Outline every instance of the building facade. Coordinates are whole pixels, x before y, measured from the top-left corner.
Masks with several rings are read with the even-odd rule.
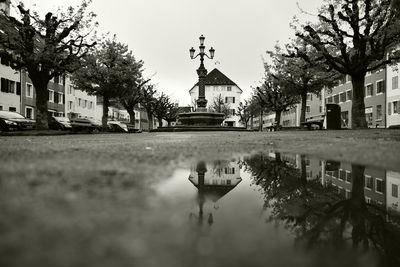
[[[71,119],[78,118],[87,118],[94,119],[96,116],[97,97],[94,95],[88,95],[86,92],[74,87],[68,74],[66,77],[66,82],[65,89],[66,87],[65,98],[65,116]]]
[[[399,81],[400,73],[399,69],[400,67],[400,63],[397,64],[392,66],[387,66],[387,98],[386,103],[387,109],[386,107],[387,117],[387,127],[400,126],[400,90]]]
[[[219,98],[219,97],[223,99],[224,103],[229,105],[230,111],[229,117],[224,120],[223,123],[225,126],[229,126],[238,127],[242,125],[240,122],[240,118],[238,115],[238,109],[241,99],[242,90],[239,87],[239,86],[217,69],[215,68],[206,76],[205,81],[205,97],[207,101],[207,108],[209,109],[214,99]],[[191,98],[191,102],[194,106],[198,98],[198,84],[195,84],[189,91]]]
[[[49,81],[48,86],[48,109],[49,115],[57,117],[65,117],[65,90],[66,80],[64,76],[59,76],[61,77],[56,77]],[[36,117],[36,91],[34,86],[28,75],[26,71],[21,71],[21,113],[28,118],[35,119]]]
[[[386,126],[386,82],[386,67],[373,72],[366,73],[365,82],[365,99],[364,97],[366,119],[369,128],[385,128]],[[342,128],[351,128],[351,124],[352,120],[351,116],[352,98],[352,85],[350,76],[343,76],[338,85],[332,89],[325,90],[325,103],[328,104],[332,103],[340,105],[341,110],[341,118]]]
[[[0,88],[0,110],[14,111],[15,112],[21,113],[21,82],[20,84],[21,78],[21,73],[12,69],[9,65],[9,62],[3,58],[0,58],[0,81],[1,79]]]

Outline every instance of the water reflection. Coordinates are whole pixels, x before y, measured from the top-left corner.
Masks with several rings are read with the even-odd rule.
[[[228,161],[219,160],[208,164],[204,161],[200,161],[193,167],[191,169],[189,180],[197,189],[198,214],[190,213],[190,219],[195,220],[196,219],[199,226],[203,226],[204,216],[204,206],[206,202],[211,202],[214,209],[218,209],[218,200],[220,199],[238,185],[242,180],[240,176],[240,169],[236,160]],[[207,223],[211,226],[214,221],[212,210],[207,213]]]
[[[380,255],[379,261],[381,266],[399,266],[400,258],[398,252],[400,248],[400,227],[398,223],[399,202],[398,189],[400,178],[398,173],[368,168],[360,165],[310,159],[302,155],[289,155],[278,153],[271,153],[267,154],[257,154],[243,159],[243,167],[251,173],[253,183],[261,188],[264,196],[264,207],[271,210],[270,219],[282,222],[295,236],[297,242],[308,248],[332,248],[338,251],[350,247],[364,251],[374,248]]]

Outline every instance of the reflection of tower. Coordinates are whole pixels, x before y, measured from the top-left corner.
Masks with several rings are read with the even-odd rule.
[[[198,191],[197,201],[199,208],[198,221],[199,226],[202,225],[204,218],[204,206],[207,201],[210,201],[215,203],[234,188],[241,182],[240,173],[240,168],[236,162],[220,161],[216,161],[207,168],[207,164],[203,161],[197,162],[196,168],[192,169],[189,179],[192,184],[197,187]],[[211,225],[214,221],[212,213],[210,212],[207,219],[208,224]],[[193,213],[190,217],[194,217]]]

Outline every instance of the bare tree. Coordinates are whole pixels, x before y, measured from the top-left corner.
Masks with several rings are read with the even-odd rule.
[[[338,73],[321,62],[321,56],[315,48],[309,45],[302,40],[298,38],[291,43],[286,45],[286,52],[278,45],[275,46],[275,51],[266,51],[272,60],[272,64],[264,63],[265,68],[267,72],[272,69],[274,70],[271,74],[278,83],[283,87],[287,88],[289,93],[300,96],[301,100],[300,122],[304,122],[306,119],[306,115],[307,97],[310,93],[318,95],[324,87],[332,87],[336,84],[339,77]]]
[[[309,44],[315,47],[323,56],[327,64],[340,73],[350,75],[352,79],[353,90],[352,109],[352,128],[367,128],[367,124],[365,116],[364,92],[365,80],[365,76],[368,71],[373,71],[383,67],[388,64],[396,62],[400,59],[400,54],[396,47],[398,45],[400,37],[400,20],[395,9],[391,5],[392,0],[337,0],[329,2],[324,6],[319,15],[319,23],[316,25],[307,25],[303,27],[303,32],[298,31],[296,35]]]
[[[227,103],[225,103],[225,99],[223,98],[221,94],[220,94],[216,97],[214,97],[209,107],[209,109],[213,112],[219,113],[223,113],[225,117],[225,118],[229,118],[231,114],[230,107],[231,106]]]
[[[262,105],[265,108],[276,113],[275,119],[276,129],[279,129],[280,125],[280,121],[282,112],[292,107],[299,102],[299,98],[287,92],[283,87],[279,86],[277,82],[271,77],[266,79],[261,87],[257,87],[255,94]]]
[[[36,106],[37,110],[36,115],[37,128],[42,129],[48,129],[48,110],[47,106],[48,96],[48,83],[53,78],[67,73],[71,73],[81,68],[81,60],[92,50],[96,43],[91,36],[91,32],[97,24],[93,22],[95,14],[86,11],[90,1],[84,0],[78,8],[69,7],[66,12],[55,15],[49,11],[43,19],[35,12],[25,9],[22,4],[18,5],[21,21],[4,13],[0,17],[0,23],[1,27],[0,36],[0,56],[11,62],[10,66],[16,70],[26,69],[36,91]]]

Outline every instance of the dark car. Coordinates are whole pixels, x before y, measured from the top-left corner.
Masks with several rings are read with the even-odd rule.
[[[19,113],[15,112],[7,111],[0,111],[0,129],[1,131],[22,130],[31,130],[36,128],[36,121],[34,120],[25,118],[24,116]]]
[[[71,119],[71,124],[73,133],[74,132],[89,132],[100,131],[102,127],[101,123],[100,122],[93,119],[85,118],[78,118],[74,119]]]
[[[69,118],[65,117],[55,117],[51,116],[50,118],[49,116],[49,127],[50,129],[59,130],[71,130],[72,128]]]
[[[108,121],[107,123],[109,130],[109,131],[114,132],[128,132],[128,128],[126,124],[122,122],[118,121]]]

